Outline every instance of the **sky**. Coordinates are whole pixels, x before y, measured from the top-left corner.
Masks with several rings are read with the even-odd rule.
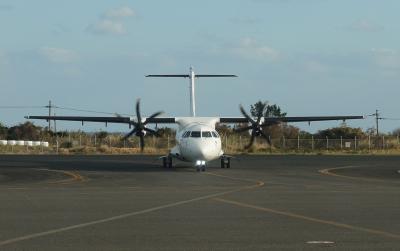
[[[189,116],[189,92],[187,79],[144,78],[148,74],[187,74],[191,65],[198,74],[237,74],[238,78],[199,79],[196,83],[197,116],[240,116],[239,104],[248,107],[259,100],[277,104],[290,116],[351,115],[368,115],[379,109],[383,118],[400,119],[398,95],[400,90],[400,0],[289,0],[151,1],[108,1],[0,0],[0,106],[45,106],[50,99],[56,106],[128,114],[134,114],[135,99],[141,98],[142,114],[147,115],[160,110],[165,112],[164,116]],[[46,115],[46,108],[0,109],[0,121],[9,126],[25,121],[24,115]],[[58,122],[59,129],[106,130],[103,124],[86,124],[83,128],[79,122]],[[296,123],[302,129],[312,132],[337,125],[341,122]],[[389,132],[400,127],[400,120],[382,120],[380,126],[383,131]],[[362,121],[348,121],[348,125],[365,129],[375,126],[372,117]],[[100,115],[57,109],[56,115]],[[108,131],[128,131],[127,126],[108,125]],[[36,121],[36,125],[46,125],[46,122]]]

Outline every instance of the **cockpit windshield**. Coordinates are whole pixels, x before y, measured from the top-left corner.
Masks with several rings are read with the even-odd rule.
[[[216,131],[212,131],[212,134],[215,138],[219,138],[219,136],[217,132]]]
[[[197,138],[210,138],[214,137],[215,138],[219,138],[219,136],[217,132],[215,131],[187,131],[182,134],[183,139],[184,138],[190,137]]]
[[[190,136],[196,138],[200,138],[201,136],[201,135],[200,131],[192,131]]]
[[[202,137],[207,138],[213,137],[212,136],[210,131],[209,131],[202,131]]]

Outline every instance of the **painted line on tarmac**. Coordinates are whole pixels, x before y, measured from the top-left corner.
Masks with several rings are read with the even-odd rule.
[[[79,224],[69,226],[50,230],[42,232],[35,233],[14,238],[6,240],[0,241],[0,247],[11,244],[46,236],[64,232],[77,229],[83,228],[114,221],[123,219],[139,215],[150,213],[164,209],[175,207],[182,205],[188,204],[194,202],[210,199],[230,194],[237,192],[251,189],[260,187],[264,185],[264,182],[258,180],[257,183],[250,186],[246,186],[227,191],[215,193],[194,198],[158,206],[142,210],[127,213],[119,215],[101,219]],[[212,175],[239,180],[235,178],[227,176],[209,173],[207,173]],[[244,180],[251,181],[246,179],[241,179]]]
[[[321,224],[328,225],[340,228],[351,230],[359,231],[371,234],[378,235],[399,240],[400,240],[400,235],[380,230],[350,225],[333,221],[320,219],[307,216],[279,210],[249,204],[231,200],[219,198],[214,198],[216,201],[241,207],[252,209],[259,211],[275,214],[292,218],[308,221]]]
[[[372,182],[381,182],[393,184],[400,184],[399,182],[393,182],[381,179],[370,178],[360,177],[350,176],[339,174],[334,173],[335,170],[349,169],[354,168],[359,168],[362,166],[342,166],[344,167],[340,167],[330,168],[318,170],[319,173],[326,175],[337,177],[350,179],[363,181]]]
[[[247,179],[245,178],[240,178],[228,176],[215,173],[211,172],[205,172],[205,174],[214,176],[219,177],[236,181],[250,182],[252,183],[256,182],[256,184],[249,187],[247,188],[252,188],[264,186],[266,184],[263,181]]]
[[[71,178],[60,180],[48,182],[50,184],[69,184],[75,182],[83,182],[88,180],[83,177],[83,176],[76,172],[62,170],[44,169],[38,169],[36,170],[52,172],[61,173],[65,175],[70,176]]]
[[[325,245],[329,244],[331,245],[336,243],[332,241],[308,241],[305,243],[310,244],[325,244]]]

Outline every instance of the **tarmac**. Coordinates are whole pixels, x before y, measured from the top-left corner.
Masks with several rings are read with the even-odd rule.
[[[0,250],[323,250],[400,250],[400,156],[332,156],[328,155],[306,156],[297,155],[283,156],[235,156],[230,169],[220,169],[218,161],[210,163],[206,172],[198,172],[188,164],[177,162],[173,169],[163,169],[157,156],[110,156],[0,155]]]

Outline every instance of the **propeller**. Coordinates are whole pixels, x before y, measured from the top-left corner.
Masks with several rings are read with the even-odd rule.
[[[245,148],[246,149],[250,148],[253,145],[255,137],[261,136],[262,137],[267,141],[270,146],[271,144],[270,137],[266,135],[263,131],[263,128],[271,125],[272,124],[265,123],[261,123],[261,120],[263,116],[262,112],[258,115],[256,120],[255,120],[247,114],[241,104],[240,106],[240,110],[243,116],[249,121],[250,125],[248,126],[236,129],[234,131],[238,133],[246,131],[251,130],[251,136],[249,144],[246,145]]]
[[[148,132],[150,135],[154,135],[158,137],[160,136],[157,131],[154,130],[149,128],[146,128],[146,124],[152,119],[162,114],[164,112],[157,112],[153,114],[149,117],[142,121],[142,119],[140,111],[140,99],[138,99],[136,103],[136,111],[137,121],[131,121],[129,125],[131,127],[133,124],[133,130],[132,130],[122,138],[122,140],[126,140],[127,139],[133,135],[138,136],[140,140],[140,147],[142,152],[143,150],[145,145],[144,141],[144,137]]]

